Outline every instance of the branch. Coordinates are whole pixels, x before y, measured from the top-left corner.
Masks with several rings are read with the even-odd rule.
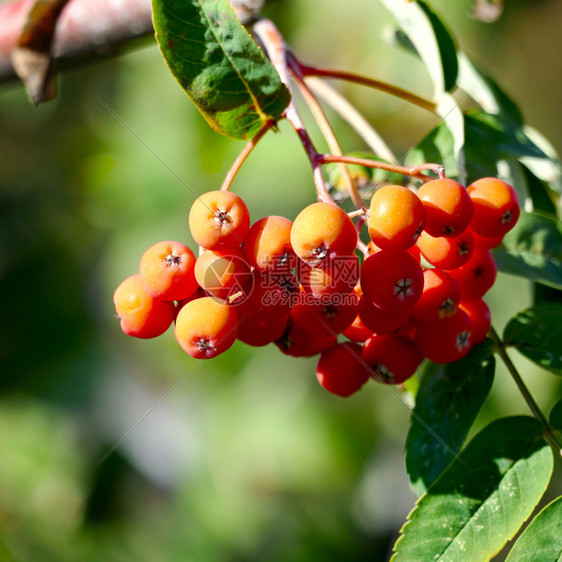
[[[70,0],[58,22],[52,52],[57,66],[69,67],[78,65],[86,59],[107,57],[114,53],[118,47],[135,39],[153,34],[150,0]],[[9,55],[16,44],[34,0],[18,0],[0,4],[0,80],[0,84],[17,79]]]

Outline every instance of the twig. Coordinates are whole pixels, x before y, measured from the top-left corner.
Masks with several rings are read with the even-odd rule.
[[[425,164],[421,166],[413,167],[408,167],[396,165],[365,158],[346,156],[324,155],[319,155],[322,164],[337,162],[342,162],[361,165],[367,167],[379,169],[400,174],[419,179],[425,182],[435,179],[421,172],[424,170],[429,170],[434,171],[440,178],[443,173],[443,166],[439,164]]]
[[[396,163],[397,159],[391,150],[381,137],[357,109],[343,96],[333,87],[327,82],[315,77],[308,77],[305,81],[312,91],[340,115],[357,133],[361,137],[372,152],[377,156],[392,163]]]
[[[288,121],[298,135],[309,160],[318,197],[321,201],[333,203],[325,183],[321,167],[321,156],[316,149],[309,135],[299,114],[294,101],[294,91],[289,78],[286,43],[280,33],[272,21],[265,18],[257,21],[252,29],[262,42],[272,63],[278,72],[282,81],[290,90],[292,98],[283,115]]]
[[[390,94],[422,108],[433,113],[437,114],[436,110],[437,106],[435,103],[425,99],[399,87],[359,74],[346,71],[308,66],[300,64],[302,72],[304,76],[315,76],[329,78],[341,79],[370,87]]]
[[[287,58],[291,74],[318,124],[331,152],[336,155],[343,156],[343,152],[331,126],[320,104],[303,79],[298,62],[291,51],[287,50]],[[352,178],[346,165],[344,164],[338,164],[349,195],[356,209],[362,208],[363,204],[362,199]]]
[[[239,154],[226,175],[220,188],[221,191],[227,191],[229,190],[234,179],[249,155],[264,135],[268,131],[275,125],[275,121],[271,120],[266,122],[262,128],[255,135],[245,146]]]
[[[552,428],[523,381],[515,366],[507,353],[504,342],[501,339],[495,329],[492,326],[489,333],[496,346],[496,350],[501,358],[517,386],[529,408],[535,417],[543,426],[545,430],[544,435],[545,438],[553,448],[558,455],[562,456],[562,444],[558,442]]]

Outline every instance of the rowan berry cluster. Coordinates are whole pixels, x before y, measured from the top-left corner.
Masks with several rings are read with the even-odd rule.
[[[163,334],[175,320],[175,336],[180,346],[194,358],[209,359],[229,349],[236,339],[253,346],[276,345],[283,353],[297,357],[320,354],[316,375],[321,385],[334,394],[348,397],[371,378],[383,383],[398,384],[411,377],[424,358],[441,364],[455,361],[467,354],[473,344],[484,341],[490,326],[490,311],[482,298],[495,282],[497,269],[490,251],[517,222],[520,207],[514,189],[499,178],[482,178],[466,188],[449,178],[430,180],[416,192],[400,185],[388,185],[375,191],[369,209],[356,223],[341,207],[329,202],[315,202],[301,211],[293,222],[281,216],[266,216],[251,225],[248,209],[240,197],[227,191],[211,191],[197,198],[189,213],[189,228],[200,249],[199,257],[181,242],[162,241],[148,249],[141,258],[139,272],[120,283],[113,299],[124,333],[145,339]],[[370,240],[367,253],[357,251],[362,222],[367,224]]]

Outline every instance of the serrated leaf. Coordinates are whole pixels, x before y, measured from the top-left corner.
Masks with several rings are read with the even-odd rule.
[[[458,73],[458,64],[456,50],[453,40],[438,16],[421,0],[410,2],[406,0],[382,0],[383,4],[389,9],[410,40],[426,66],[434,84],[436,94],[451,90],[455,87]]]
[[[253,137],[267,121],[279,119],[289,102],[290,94],[273,66],[236,17],[227,0],[152,0],[154,26],[161,51],[173,75],[213,129],[232,138],[245,139]]]
[[[562,348],[559,344],[562,340],[562,305],[554,303],[549,303],[530,308],[519,313],[510,320],[504,329],[503,338],[505,345],[513,346],[529,359],[542,367],[558,375],[562,375]]]
[[[444,562],[475,562],[489,560],[514,535],[536,506],[549,482],[553,467],[553,452],[541,437],[542,425],[536,420],[525,416],[499,419],[485,427],[420,499],[402,529],[391,560],[395,562],[419,560],[432,560]]]
[[[416,399],[416,404],[412,413],[411,423],[406,442],[406,466],[414,492],[422,494],[454,459],[454,455],[459,452],[472,424],[491,388],[494,376],[495,360],[490,340],[474,347],[466,357],[447,366],[431,364],[424,374]]]
[[[506,562],[560,562],[562,558],[562,534],[561,530],[562,520],[562,497],[558,497],[543,509],[533,520],[518,539],[506,558]]]
[[[554,217],[545,214],[521,212],[521,215],[516,225],[504,238],[503,243],[492,251],[499,270],[511,274],[523,277],[562,290],[562,223]]]

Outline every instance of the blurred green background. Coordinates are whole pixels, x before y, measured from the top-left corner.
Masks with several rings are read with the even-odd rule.
[[[178,239],[195,247],[187,229],[187,212],[196,194],[217,188],[243,144],[216,135],[206,124],[171,77],[156,47],[149,46],[121,57],[60,75],[58,100],[35,109],[27,103],[24,91],[11,85],[0,92],[0,560],[35,561],[344,561],[385,560],[401,525],[415,501],[405,470],[403,447],[409,423],[408,395],[372,382],[347,401],[328,394],[315,381],[315,360],[284,357],[273,346],[256,350],[239,343],[215,361],[195,362],[178,347],[171,332],[147,342],[123,336],[114,315],[112,293],[120,281],[137,270],[142,251],[159,240]],[[560,105],[562,4],[555,0],[507,0],[502,20],[489,26],[468,18],[469,0],[429,2],[442,16],[462,48],[495,77],[520,106],[526,118],[561,150]],[[432,87],[422,65],[384,40],[393,21],[379,3],[368,0],[322,3],[311,0],[276,0],[265,7],[303,61],[359,70],[430,97]],[[244,167],[232,188],[246,200],[254,221],[267,214],[295,215],[315,198],[308,164],[293,132],[283,123],[279,135],[267,134]],[[351,85],[340,88],[369,118],[398,154],[403,154],[434,125],[437,119],[388,96]],[[489,296],[497,328],[530,302],[529,283],[502,275]],[[504,369],[498,368],[492,393],[473,430],[501,415],[529,413]],[[514,357],[545,412],[561,394],[558,380],[519,357]],[[335,118],[334,124],[346,151],[364,149],[358,138]],[[553,486],[548,498],[562,491]]]

